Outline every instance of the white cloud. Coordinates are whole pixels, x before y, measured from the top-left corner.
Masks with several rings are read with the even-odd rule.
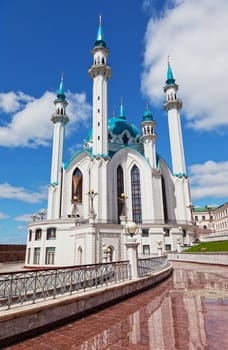
[[[23,94],[22,92],[18,93],[11,92],[3,94],[0,94],[0,107],[5,113],[16,112],[8,124],[0,127],[0,146],[13,147],[21,146],[26,147],[47,146],[52,138],[53,128],[50,119],[55,110],[53,103],[56,97],[54,93],[47,91],[41,97],[36,99],[33,97]],[[67,135],[78,126],[78,121],[82,122],[86,122],[90,115],[91,107],[86,101],[86,96],[83,92],[81,94],[69,92],[66,95],[69,103],[67,113],[70,118],[71,128],[67,128]]]
[[[0,213],[0,219],[5,219],[9,218],[9,216],[1,212]]]
[[[20,92],[16,92],[10,91],[12,92],[4,93],[0,93],[0,110],[1,110],[6,113],[11,113],[15,112],[20,109],[23,105],[23,104],[28,102],[34,100],[34,98],[19,91]]]
[[[227,108],[227,90],[228,72],[227,68],[228,54],[228,23],[227,19],[228,13],[228,0],[185,0],[181,1],[177,0],[173,2],[174,7],[168,9],[167,4],[162,16],[158,18],[152,17],[148,23],[145,38],[144,69],[142,76],[142,90],[145,95],[149,96],[152,102],[157,103],[164,99],[162,92],[162,87],[165,83],[166,77],[167,56],[171,55],[171,64],[176,81],[180,84],[179,96],[183,99],[184,105],[184,111],[190,127],[197,130],[211,130],[217,128],[228,127]],[[148,1],[144,3],[148,5]]]
[[[219,198],[224,198],[228,197],[228,161],[215,163],[215,162],[210,160],[202,164],[196,164],[189,167],[190,173],[191,192],[193,200],[200,199],[208,197]]]
[[[3,183],[5,184],[0,184],[0,198],[17,200],[29,203],[37,203],[41,202],[46,199],[47,195],[44,191],[39,192],[35,192],[29,191],[22,187],[15,187],[7,183]]]
[[[28,222],[32,220],[31,218],[31,214],[23,214],[25,215],[21,215],[14,218],[15,221],[22,222]]]

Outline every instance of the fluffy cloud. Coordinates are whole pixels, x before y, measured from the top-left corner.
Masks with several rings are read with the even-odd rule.
[[[46,199],[47,195],[44,191],[39,192],[35,192],[29,191],[22,187],[15,187],[7,183],[3,183],[5,184],[0,184],[0,198],[17,200],[29,203],[37,203],[41,202]]]
[[[189,127],[198,130],[211,130],[215,128],[219,129],[223,127],[228,127],[227,108],[227,90],[228,72],[227,68],[228,52],[227,40],[228,24],[227,18],[228,10],[228,4],[227,0],[220,0],[216,1],[212,0],[177,0],[172,2],[172,6],[170,6],[171,1],[167,1],[162,13],[159,17],[152,16],[148,23],[145,37],[144,70],[142,76],[142,92],[149,97],[153,103],[160,102],[162,98],[162,87],[166,79],[166,74],[167,56],[171,55],[171,64],[175,78],[180,85],[180,95],[184,103],[184,111]],[[148,7],[149,0],[144,1],[144,7]],[[154,2],[150,1],[152,7]]]
[[[34,98],[21,92],[9,92],[7,93],[0,93],[0,110],[6,113],[11,113],[15,112],[21,108],[24,104],[25,103],[29,102],[34,100]]]
[[[5,93],[0,94],[0,109],[6,113],[14,113],[9,123],[0,127],[0,146],[13,147],[21,146],[26,147],[47,146],[51,140],[53,131],[51,124],[50,118],[54,111],[53,101],[57,97],[54,93],[47,91],[40,98],[36,98],[26,95],[21,92],[16,93],[12,92]],[[86,122],[90,115],[91,107],[86,101],[86,97],[84,93],[79,94],[77,93],[68,92],[66,94],[69,104],[67,113],[70,118],[70,122],[72,127],[67,129],[68,135],[75,128],[78,121],[86,123]]]
[[[207,161],[203,164],[197,164],[190,166],[189,171],[190,169],[190,174],[191,190],[192,198],[196,200],[208,197],[219,198],[224,198],[228,197],[228,179],[227,175],[228,171],[228,161],[222,162]]]
[[[9,218],[9,216],[5,214],[0,212],[0,219],[5,219]]]
[[[31,218],[31,214],[23,214],[25,215],[21,215],[14,218],[15,221],[22,222],[28,222],[32,220]],[[24,227],[23,225],[22,227]]]

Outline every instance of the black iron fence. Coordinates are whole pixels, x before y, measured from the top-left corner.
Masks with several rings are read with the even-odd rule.
[[[96,288],[113,283],[122,282],[131,279],[131,267],[128,261],[116,262],[60,268],[56,268],[37,270],[27,270],[22,272],[0,273],[0,311],[9,309],[13,306],[17,307],[23,305],[27,305],[42,301],[53,299],[59,296],[68,295],[79,292],[85,291],[89,289]],[[166,256],[138,259],[139,277],[150,275],[165,268],[168,264]]]
[[[18,306],[56,298],[57,296],[68,295],[81,291],[93,288],[97,288],[110,283],[115,283],[127,280],[131,278],[129,262],[127,261],[120,262],[117,262],[101,264],[87,265],[75,267],[46,269],[40,270],[31,270],[23,272],[16,272],[0,274],[0,310],[9,309],[13,305],[18,305]]]
[[[160,271],[169,265],[169,263],[166,255],[162,255],[164,256],[158,256],[149,258],[141,259],[138,260],[139,277],[142,277],[153,274],[154,273]]]

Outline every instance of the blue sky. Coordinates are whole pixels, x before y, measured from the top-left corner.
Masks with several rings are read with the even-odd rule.
[[[109,62],[113,75],[109,82],[109,116],[114,110],[118,113],[121,96],[123,100],[127,119],[139,127],[145,110],[147,101],[157,123],[157,150],[171,166],[167,117],[162,107],[164,99],[163,88],[166,78],[167,58],[170,54],[173,73],[179,86],[179,96],[183,101],[184,107],[181,113],[186,164],[191,183],[192,202],[196,205],[218,205],[227,201],[228,193],[228,161],[227,152],[228,140],[227,91],[228,71],[227,67],[228,55],[228,2],[224,0],[163,0],[117,0],[113,1],[101,0],[94,1],[82,0],[0,0],[0,40],[1,44],[0,63],[0,157],[1,161],[0,184],[0,243],[24,243],[26,239],[26,225],[32,214],[47,206],[47,190],[50,178],[52,143],[52,125],[50,118],[54,110],[53,102],[63,71],[65,88],[69,104],[67,112],[71,120],[66,129],[65,151],[64,160],[68,161],[74,151],[80,148],[91,126],[92,83],[88,75],[88,70],[92,62],[91,49],[95,41],[98,25],[98,17],[101,13],[105,39],[110,50]]]

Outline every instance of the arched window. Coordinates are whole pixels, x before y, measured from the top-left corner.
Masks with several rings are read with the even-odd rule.
[[[167,206],[166,193],[166,189],[164,177],[162,175],[162,192],[163,204],[163,208],[164,218],[165,224],[168,220],[168,215]]]
[[[79,246],[77,252],[77,265],[82,265],[83,251],[81,246]]]
[[[29,235],[28,240],[31,241],[32,239],[32,230],[29,230]]]
[[[133,221],[137,223],[140,223],[142,220],[141,198],[140,179],[140,173],[138,167],[135,165],[134,165],[131,171],[131,181],[132,201],[132,213]]]
[[[52,227],[50,228],[48,228],[47,231],[47,240],[52,240],[56,239],[56,228]]]
[[[124,205],[123,201],[121,199],[121,194],[124,193],[124,189],[123,174],[123,170],[121,165],[119,165],[117,169],[117,194],[118,212],[118,222],[120,222],[120,216],[125,213],[122,213],[123,209],[123,205]]]
[[[42,236],[42,230],[41,229],[37,229],[35,232],[35,240],[41,240]]]
[[[77,202],[82,202],[82,191],[83,177],[81,171],[80,172],[79,168],[76,168],[73,173],[72,180],[72,202],[74,202],[76,197]]]

